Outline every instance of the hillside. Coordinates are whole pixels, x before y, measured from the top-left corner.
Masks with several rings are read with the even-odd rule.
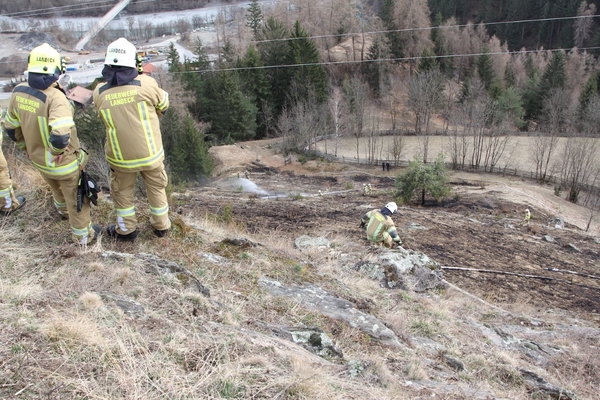
[[[527,196],[527,185],[521,186],[528,203],[478,176],[453,176],[454,198],[441,205],[402,207],[395,218],[404,246],[390,252],[368,244],[358,226],[361,215],[390,201],[394,172],[314,161],[285,164],[274,140],[211,148],[217,167],[213,183],[172,195],[173,231],[162,240],[149,233],[146,207],[141,199],[137,208],[143,232],[134,244],[115,243],[107,238],[84,250],[68,243],[67,223],[54,216],[48,192],[27,162],[6,152],[21,192],[29,198],[25,210],[0,222],[1,247],[0,288],[0,398],[249,399],[527,399],[532,398],[595,399],[600,378],[599,350],[600,307],[598,261],[600,239],[567,223],[563,230],[546,225],[552,217],[539,194]],[[93,218],[104,225],[113,221],[109,194],[104,194]],[[521,275],[448,270],[447,266],[502,271]],[[533,222],[523,227],[522,212],[525,204],[533,210]],[[364,182],[373,184],[374,194],[365,197],[360,190]],[[552,272],[545,268],[559,268],[573,273]]]

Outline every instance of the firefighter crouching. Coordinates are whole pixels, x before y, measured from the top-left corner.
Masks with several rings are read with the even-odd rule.
[[[29,158],[50,186],[55,206],[62,218],[68,218],[74,241],[80,244],[90,244],[97,236],[101,230],[100,226],[91,224],[90,205],[87,201],[77,213],[77,189],[80,173],[86,164],[85,152],[81,151],[76,129],[73,119],[74,108],[56,82],[63,71],[63,63],[58,52],[45,42],[31,51],[28,60],[28,82],[17,85],[13,90],[5,120],[5,129],[7,134],[21,149],[25,150]]]
[[[375,209],[366,213],[361,220],[360,228],[366,229],[367,239],[372,242],[386,245],[387,247],[392,248],[394,243],[401,246],[401,240],[397,233],[394,222],[391,218],[391,215],[395,214],[398,208],[396,202],[389,202],[380,210]]]
[[[9,171],[7,162],[1,150],[3,135],[0,133],[0,211],[0,215],[7,216],[19,209],[25,204],[25,198],[22,196],[15,196]]]
[[[165,189],[168,181],[163,162],[164,154],[158,117],[166,111],[169,105],[168,93],[160,88],[154,79],[141,73],[141,61],[138,57],[135,46],[124,38],[120,38],[108,46],[102,74],[106,81],[95,88],[93,96],[94,103],[106,127],[105,155],[111,169],[110,183],[111,195],[115,208],[118,224],[107,226],[107,234],[120,240],[133,240],[138,236],[137,221],[134,205],[134,188],[138,171],[145,184],[150,210],[150,222],[156,236],[161,237],[166,235],[171,225],[168,215],[169,208]]]

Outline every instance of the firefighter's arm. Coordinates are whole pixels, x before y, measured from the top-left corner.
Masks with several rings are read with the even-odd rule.
[[[391,236],[393,241],[398,242],[402,241],[397,233],[395,226],[393,226],[388,229],[388,232],[390,236]]]
[[[7,135],[12,141],[16,142],[17,147],[24,150],[26,149],[26,146],[22,132],[20,120],[18,114],[14,112],[14,109],[11,104],[6,115],[4,123],[2,126],[2,128]]]
[[[169,96],[167,92],[161,89],[158,91],[162,92],[160,97],[161,99],[157,105],[156,106],[156,110],[158,115],[161,116],[165,115],[169,106]]]
[[[50,132],[49,139],[50,146],[49,151],[55,156],[59,156],[68,151],[68,146],[70,142],[71,132],[75,125],[73,118],[73,108],[65,96],[59,96],[50,103],[48,120]]]
[[[362,217],[361,221],[360,228],[365,229],[366,229],[367,222],[369,221],[370,217],[370,212],[368,212]]]

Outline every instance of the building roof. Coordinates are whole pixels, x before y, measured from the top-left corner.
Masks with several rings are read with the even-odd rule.
[[[89,104],[93,95],[93,91],[92,91],[81,86],[77,86],[67,91],[67,98],[78,103],[85,105]]]
[[[158,70],[158,68],[151,63],[148,63],[142,67],[142,70],[144,74],[150,75],[154,72]]]

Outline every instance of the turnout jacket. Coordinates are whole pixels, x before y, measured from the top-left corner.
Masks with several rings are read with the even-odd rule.
[[[14,87],[5,120],[5,129],[9,137],[21,148],[26,150],[31,161],[42,172],[54,178],[68,175],[79,169],[79,163],[83,163],[83,153],[79,151],[80,146],[73,118],[74,109],[64,93],[53,84],[44,90],[32,88],[27,82]],[[55,156],[66,152],[60,165],[56,165],[51,159]]]
[[[395,225],[391,217],[383,214],[380,210],[376,209],[366,212],[361,221],[366,224],[367,240],[374,242],[380,242],[385,240],[387,236],[391,236],[393,240],[398,236]]]
[[[164,113],[169,105],[168,93],[160,88],[154,78],[141,74],[126,84],[114,86],[108,83],[96,86],[93,96],[93,101],[105,124],[107,135],[105,149],[106,158],[112,169],[132,172],[155,169],[164,160],[164,153],[158,117]]]

